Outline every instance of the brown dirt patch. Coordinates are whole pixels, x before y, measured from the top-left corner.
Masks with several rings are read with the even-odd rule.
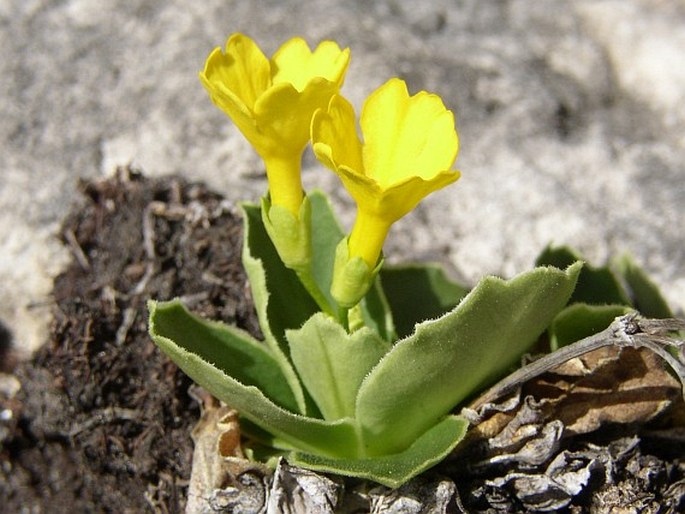
[[[145,300],[184,297],[195,312],[212,319],[221,319],[258,333],[240,259],[242,228],[237,211],[201,184],[189,184],[178,178],[149,179],[126,167],[110,179],[79,184],[84,198],[65,220],[60,235],[75,256],[71,265],[54,280],[51,338],[30,362],[21,363],[14,371],[23,388],[11,398],[0,396],[6,414],[0,426],[0,492],[2,512],[183,512],[192,452],[191,430],[199,416],[198,406],[187,394],[191,381],[149,340]],[[11,357],[4,351],[5,365]]]

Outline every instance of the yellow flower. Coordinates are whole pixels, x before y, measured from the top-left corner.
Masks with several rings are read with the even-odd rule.
[[[288,40],[269,61],[252,39],[242,34],[234,34],[227,40],[225,52],[217,47],[208,57],[200,77],[213,102],[231,118],[265,162],[272,205],[284,206],[294,217],[298,216],[303,197],[300,173],[301,155],[309,139],[309,132],[312,115],[317,109],[324,108],[342,84],[350,56],[349,49],[341,50],[333,41],[324,41],[312,52],[305,41],[298,37]]]
[[[357,216],[347,244],[348,260],[359,256],[370,270],[376,268],[384,240],[391,225],[413,209],[425,196],[457,180],[461,174],[456,170],[451,170],[457,155],[459,145],[452,112],[447,110],[439,96],[422,91],[410,98],[404,80],[391,79],[369,96],[363,106],[360,124],[363,137],[363,145],[357,134],[354,111],[350,103],[337,94],[332,98],[326,111],[317,111],[312,122],[312,142],[316,157],[336,173],[357,204]]]

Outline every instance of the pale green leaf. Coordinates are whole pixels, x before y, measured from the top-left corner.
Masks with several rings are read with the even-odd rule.
[[[297,400],[299,413],[308,413],[308,408],[304,392],[289,359],[289,350],[285,337],[285,331],[290,328],[298,328],[318,310],[317,305],[302,285],[294,272],[283,265],[263,225],[260,208],[254,205],[243,204],[244,226],[243,263],[249,279],[253,299],[261,328],[267,343],[280,366],[287,381]]]
[[[200,318],[188,312],[178,299],[167,302],[149,302],[151,333],[155,336],[165,337],[172,340],[187,351],[212,364],[225,373],[245,385],[255,385],[270,399],[285,409],[297,411],[297,402],[278,363],[274,358],[266,345],[254,339],[247,333],[233,326]]]
[[[433,264],[415,264],[399,266],[384,266],[379,273],[382,286],[391,308],[396,328],[400,337],[406,337],[412,333],[417,323],[430,319],[434,319],[441,316],[456,306],[467,293],[469,289],[450,280],[440,266]]]
[[[331,420],[354,416],[356,395],[363,379],[389,349],[391,345],[366,326],[349,335],[340,325],[327,315],[320,313],[310,318],[300,330],[288,330],[286,334],[290,345],[291,357],[302,381],[316,403],[325,419]]]
[[[320,191],[313,191],[307,194],[311,208],[312,228],[311,232],[312,242],[312,273],[317,284],[329,303],[337,312],[337,305],[330,292],[334,259],[335,255],[335,249],[344,236],[343,232],[336,218],[326,195]]]
[[[371,480],[393,488],[398,487],[417,475],[433,466],[445,458],[464,437],[469,423],[459,416],[448,416],[419,437],[405,450],[399,453],[372,458],[348,459],[334,459],[302,453],[294,453],[291,458],[292,462],[303,467],[323,472],[327,472]]]
[[[265,386],[263,382],[269,377],[279,380],[276,361],[269,362],[267,354],[256,350],[253,342],[247,342],[242,354],[238,351],[241,343],[231,335],[221,334],[222,330],[217,324],[207,324],[189,316],[177,323],[172,318],[180,312],[173,304],[165,306],[150,302],[150,334],[155,342],[188,376],[215,396],[240,412],[240,414],[265,430],[304,451],[335,457],[355,458],[359,453],[358,440],[352,420],[346,419],[330,422],[298,415],[275,404],[257,387],[248,382],[257,383],[272,393],[282,385]],[[208,350],[204,347],[217,343],[226,355],[218,356],[216,349]],[[238,355],[238,362],[232,362],[230,355]],[[242,364],[247,364],[248,370],[240,371]],[[256,377],[266,370],[265,377]],[[245,383],[235,377],[233,373],[237,374]]]
[[[357,402],[357,419],[369,454],[375,455],[399,452],[463,401],[500,376],[517,362],[565,305],[573,291],[582,264],[578,263],[563,271],[552,267],[538,268],[507,281],[492,277],[484,278],[453,311],[436,320],[419,324],[413,335],[397,343],[362,383]]]

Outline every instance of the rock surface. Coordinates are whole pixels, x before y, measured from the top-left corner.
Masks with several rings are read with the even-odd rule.
[[[359,109],[366,95],[394,75],[406,79],[412,92],[425,89],[438,93],[456,114],[462,147],[457,163],[464,176],[455,186],[438,193],[395,227],[385,249],[389,259],[430,259],[448,263],[471,283],[484,273],[509,275],[529,268],[538,252],[550,242],[574,245],[597,264],[610,255],[628,251],[651,273],[676,309],[685,309],[685,169],[685,68],[685,4],[680,0],[575,0],[480,2],[476,0],[416,2],[406,0],[352,1],[169,1],[6,0],[0,4],[0,117],[0,296],[0,320],[9,327],[19,347],[30,351],[42,342],[52,277],[68,257],[55,236],[59,223],[76,195],[77,178],[111,174],[117,165],[134,162],[151,175],[178,173],[224,191],[230,200],[257,199],[267,186],[259,159],[224,115],[213,107],[196,77],[208,52],[238,30],[253,36],[268,55],[292,35],[302,35],[312,44],[329,37],[352,49],[352,61],[343,92]],[[354,209],[332,175],[306,154],[304,177],[307,187],[321,187],[334,194],[348,224]]]

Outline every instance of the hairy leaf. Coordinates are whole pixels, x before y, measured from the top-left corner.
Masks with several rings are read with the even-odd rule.
[[[582,264],[578,263],[563,271],[552,267],[538,268],[507,281],[492,277],[484,278],[453,311],[436,320],[419,324],[413,335],[397,343],[362,383],[357,402],[357,421],[360,425],[365,444],[371,455],[400,452],[462,401],[499,376],[516,363],[566,304],[573,291]]]
[[[293,463],[308,468],[324,472],[330,472],[355,477],[369,479],[390,487],[397,487],[444,459],[465,436],[469,424],[466,420],[457,416],[448,416],[424,433],[402,452],[394,454],[376,457],[355,459],[333,459],[297,452],[292,455]]]
[[[468,292],[467,288],[448,279],[442,267],[432,264],[416,264],[400,266],[384,266],[380,272],[381,283],[391,308],[399,337],[406,337],[413,332],[416,324],[425,320],[438,318],[455,307]]]
[[[580,272],[576,288],[568,303],[572,303],[631,305],[630,299],[622,285],[612,270],[607,267],[596,267],[586,264]],[[561,269],[568,267],[575,262],[583,260],[581,256],[570,248],[565,246],[557,247],[548,246],[541,254],[536,261],[536,266],[554,266]]]
[[[302,381],[316,402],[325,419],[331,420],[354,416],[356,395],[363,379],[389,349],[391,345],[366,326],[350,334],[331,318],[321,313],[310,318],[300,330],[288,330],[287,335],[290,346],[292,359]]]
[[[284,332],[290,328],[298,328],[317,311],[318,307],[309,294],[304,288],[293,271],[283,265],[269,237],[263,224],[259,207],[245,204],[243,208],[245,219],[245,230],[243,250],[243,263],[249,278],[251,290],[261,329],[268,344],[298,402],[298,412],[308,414],[308,408],[304,392],[289,360],[289,351]]]
[[[273,360],[269,361],[265,352],[259,352],[250,340],[234,339],[233,331],[214,323],[204,322],[192,316],[182,313],[177,303],[161,304],[150,302],[150,334],[157,345],[191,378],[218,398],[239,411],[242,416],[299,449],[333,457],[355,457],[359,453],[355,429],[351,420],[343,419],[332,422],[302,416],[280,407],[266,396],[254,383],[278,396],[286,393],[274,392],[275,388],[283,387],[283,383],[270,385],[262,383],[270,377],[279,380],[278,367]],[[213,345],[221,348],[222,356],[217,356],[215,349],[205,349]],[[258,374],[267,371],[264,377],[257,378],[254,373]],[[241,369],[243,364],[250,364],[247,371]],[[233,361],[232,356],[236,356],[237,360]]]

